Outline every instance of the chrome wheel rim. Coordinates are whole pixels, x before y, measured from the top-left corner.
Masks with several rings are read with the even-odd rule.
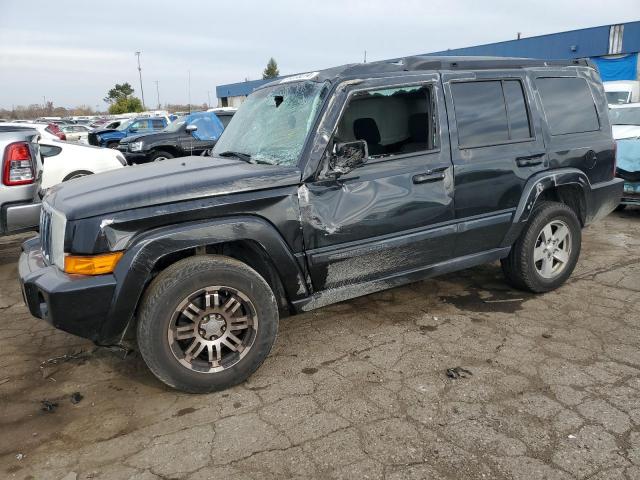
[[[190,370],[203,373],[216,373],[232,367],[248,354],[255,342],[258,325],[258,319],[255,308],[248,297],[236,289],[225,286],[211,286],[196,291],[183,300],[174,311],[169,324],[168,333],[169,346],[174,356],[179,363]]]
[[[537,237],[534,249],[533,256],[534,263],[537,273],[542,277],[548,279],[555,278],[563,272],[569,262],[572,244],[572,239],[570,230],[567,224],[560,220],[553,220],[544,226]]]

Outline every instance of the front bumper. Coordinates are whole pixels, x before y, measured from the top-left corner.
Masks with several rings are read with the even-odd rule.
[[[113,275],[85,276],[66,274],[55,266],[46,264],[42,255],[39,238],[34,238],[22,244],[23,252],[20,257],[18,269],[24,300],[33,316],[43,319],[57,328],[78,336],[98,341],[101,329],[108,316],[114,296],[116,281]]]
[[[640,205],[640,182],[633,182],[625,181],[624,185],[623,196],[622,194],[621,204],[628,205]]]
[[[124,150],[119,149],[120,152],[123,153],[129,165],[137,163],[146,163],[148,159],[147,153],[141,152],[135,152],[135,153]]]

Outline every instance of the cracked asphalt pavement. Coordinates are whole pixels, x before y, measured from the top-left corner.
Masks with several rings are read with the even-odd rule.
[[[424,479],[640,479],[640,208],[613,214],[585,230],[581,260],[569,283],[554,292],[536,297],[507,287],[497,263],[348,301],[282,320],[279,337],[270,357],[249,381],[230,390],[207,395],[188,395],[169,390],[156,381],[136,354],[123,358],[30,317],[22,301],[15,271],[20,237],[0,239],[0,477],[24,479],[279,479],[283,478]],[[40,368],[42,361],[67,354],[66,358]],[[58,406],[43,412],[43,399]],[[76,391],[83,396],[76,404],[70,400]]]

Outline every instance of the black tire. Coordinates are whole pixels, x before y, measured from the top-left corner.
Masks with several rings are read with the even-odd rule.
[[[512,247],[510,254],[501,261],[503,271],[508,282],[516,288],[537,293],[547,292],[556,289],[566,281],[573,271],[577,263],[581,247],[581,225],[574,211],[565,204],[555,202],[545,201],[535,207],[527,224],[518,239]],[[534,260],[534,250],[540,234],[543,228],[553,221],[561,221],[568,227],[570,234],[570,251],[568,255],[568,260],[561,271],[552,278],[546,278],[541,275],[536,267]]]
[[[79,178],[93,174],[93,172],[88,171],[84,171],[80,170],[82,171],[75,171],[67,175],[62,181],[65,182],[72,179]]]
[[[273,293],[266,281],[253,269],[238,260],[218,255],[201,255],[182,260],[170,266],[154,279],[144,294],[138,314],[137,339],[140,352],[148,367],[157,378],[168,386],[190,393],[203,393],[225,389],[244,381],[261,365],[268,355],[276,338],[279,320],[277,303]],[[219,372],[207,373],[196,371],[183,365],[176,357],[169,343],[168,334],[172,319],[180,304],[194,292],[215,285],[224,285],[242,292],[253,304],[258,321],[251,346],[245,356],[229,367]]]
[[[622,210],[626,209],[627,205],[625,204],[619,204],[615,209],[615,211],[624,211]]]
[[[114,141],[116,142],[111,142],[107,143],[106,147],[110,149],[117,149],[119,145],[119,141]]]
[[[149,157],[149,162],[154,162],[161,161],[174,158],[174,155],[168,152],[160,150],[155,150],[157,151],[153,151]]]

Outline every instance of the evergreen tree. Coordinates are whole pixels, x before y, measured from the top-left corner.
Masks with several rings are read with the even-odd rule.
[[[267,66],[263,72],[263,79],[267,79],[274,78],[278,77],[280,74],[278,68],[278,66],[276,60],[272,57],[271,57],[268,62]]]

